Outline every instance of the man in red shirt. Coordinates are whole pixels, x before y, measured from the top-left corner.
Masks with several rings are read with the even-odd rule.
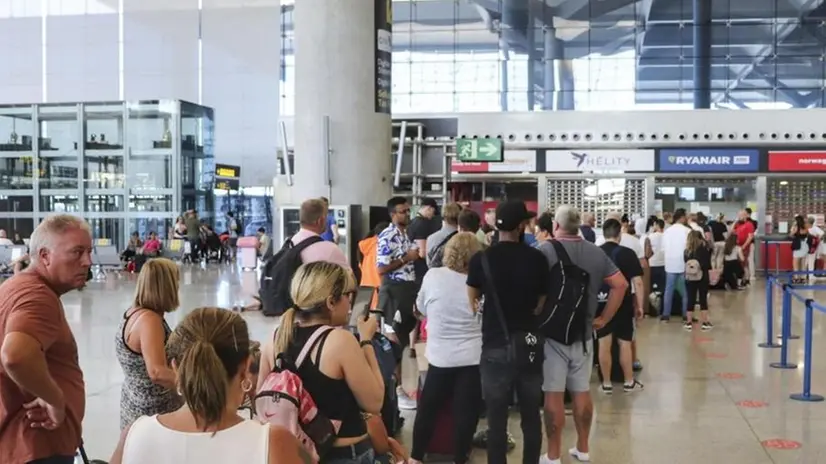
[[[737,244],[741,247],[743,254],[746,258],[743,264],[744,268],[744,283],[748,283],[748,279],[750,275],[749,262],[748,258],[751,252],[751,248],[756,230],[754,224],[745,210],[741,210],[738,214],[738,220],[734,227],[733,231],[737,237]]]
[[[54,215],[46,218],[32,233],[30,241],[30,267],[1,284],[0,289],[4,297],[0,304],[0,464],[15,464],[35,462],[41,464],[71,464],[81,441],[81,428],[85,407],[85,389],[83,375],[79,365],[77,345],[60,302],[60,295],[84,286],[91,263],[92,240],[89,227],[84,220],[70,215]]]

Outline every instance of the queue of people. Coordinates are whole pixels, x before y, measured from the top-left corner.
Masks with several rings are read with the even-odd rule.
[[[507,463],[509,409],[515,396],[521,419],[523,462],[558,464],[565,452],[581,462],[590,460],[589,438],[593,412],[590,382],[595,359],[602,373],[602,393],[613,394],[612,362],[621,365],[623,392],[631,394],[645,389],[633,372],[639,369],[635,337],[648,295],[646,279],[663,279],[663,321],[671,315],[673,294],[678,291],[685,327],[693,330],[695,304],[699,304],[701,330],[712,330],[707,297],[712,271],[734,259],[741,264],[754,236],[744,216],[738,226],[718,237],[703,215],[674,210],[669,224],[658,218],[637,225],[613,213],[602,225],[602,245],[596,245],[595,218],[566,205],[537,216],[518,201],[503,201],[493,212],[494,231],[484,234],[481,215],[452,203],[441,208],[425,203],[412,222],[409,202],[397,196],[386,203],[391,221],[362,242],[362,283],[376,287],[375,299],[363,313],[350,317],[358,285],[344,255],[336,243],[321,238],[329,229],[329,205],[322,199],[305,200],[298,214],[302,229],[290,239],[301,263],[288,282],[290,305],[258,358],[245,321],[238,313],[217,308],[195,308],[173,330],[163,316],[179,308],[180,275],[177,265],[163,258],[151,260],[140,271],[133,301],[124,311],[115,339],[117,358],[124,372],[120,413],[121,440],[109,462],[122,463],[279,462],[370,463],[424,460],[442,408],[452,403],[454,463],[468,463],[479,418],[486,414],[488,463]],[[46,217],[31,236],[31,266],[3,284],[7,297],[0,305],[0,363],[0,463],[69,464],[82,441],[81,425],[85,409],[85,391],[74,339],[62,311],[59,296],[84,285],[91,262],[92,242],[88,224],[72,215]],[[385,372],[380,340],[383,324],[393,325],[392,350],[413,347],[420,321],[426,320],[428,375],[417,402],[401,388],[401,362],[394,362],[395,372]],[[259,406],[262,392],[281,397],[303,395],[315,404],[314,428],[298,433],[289,423],[308,419],[300,407],[295,416],[240,418],[236,411],[244,402]],[[383,417],[390,397],[403,409],[417,409],[410,455],[394,438]],[[563,452],[562,437],[566,395],[570,397],[577,436],[573,447]],[[273,379],[285,369],[295,371],[289,388]],[[540,411],[545,412],[546,451],[542,451],[543,433]],[[611,348],[616,338],[619,352],[615,361]],[[810,247],[800,225],[795,232]]]

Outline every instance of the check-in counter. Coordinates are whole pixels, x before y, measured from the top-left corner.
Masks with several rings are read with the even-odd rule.
[[[774,234],[762,236],[758,238],[759,248],[759,253],[757,258],[759,261],[758,269],[765,272],[767,268],[770,273],[789,271],[793,270],[792,245],[792,239],[787,235]]]

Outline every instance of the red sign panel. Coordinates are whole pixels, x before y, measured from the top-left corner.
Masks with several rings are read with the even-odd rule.
[[[795,151],[781,152],[773,151],[769,153],[769,160],[768,167],[770,172],[826,172],[826,151]]]
[[[489,163],[485,162],[463,162],[452,160],[451,167],[451,173],[487,173],[489,170]]]

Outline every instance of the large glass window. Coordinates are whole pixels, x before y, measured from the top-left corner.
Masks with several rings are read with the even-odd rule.
[[[469,2],[450,0],[393,0],[393,113],[508,111],[668,109],[692,109],[695,86],[693,79],[693,23],[691,2],[583,2],[583,7],[544,7],[545,2],[530,1],[535,5],[530,16],[510,1]],[[796,5],[792,2],[719,2],[711,2],[711,82],[707,84],[711,91],[712,108],[750,109],[824,106],[826,100],[826,60],[822,60],[823,12],[816,1]],[[294,113],[294,0],[282,0],[282,55],[281,114]]]

